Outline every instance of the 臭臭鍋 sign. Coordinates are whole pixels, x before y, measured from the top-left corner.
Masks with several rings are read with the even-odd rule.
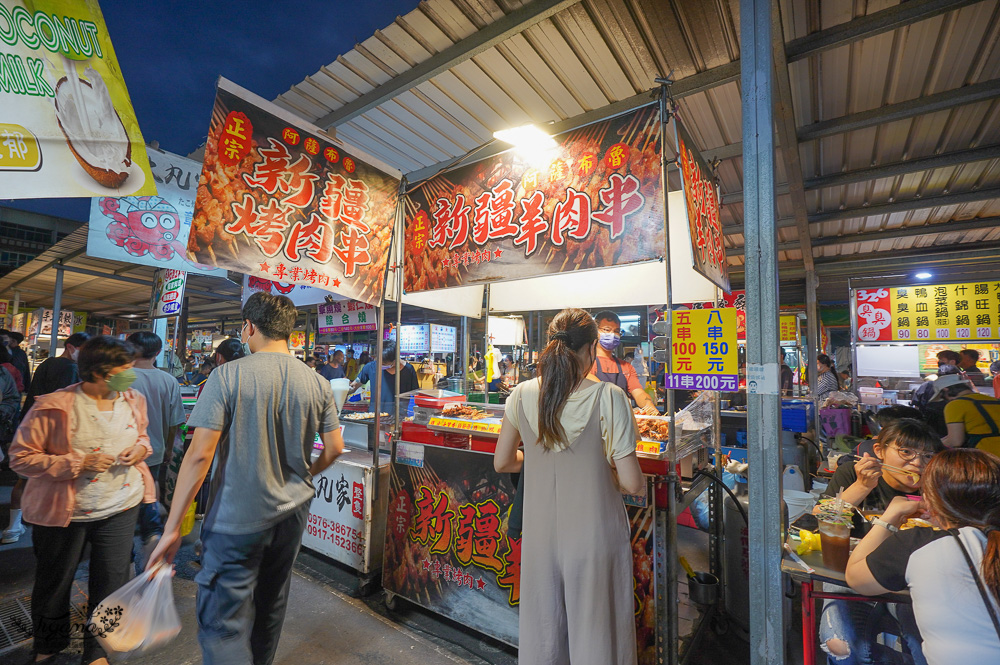
[[[915,341],[913,342],[990,340],[1000,338],[1000,281],[982,281],[956,284],[889,287],[855,290],[855,300],[857,319],[856,339],[860,342]]]

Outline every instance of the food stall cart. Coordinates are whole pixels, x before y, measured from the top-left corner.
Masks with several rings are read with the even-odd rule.
[[[357,571],[361,582],[360,591],[366,595],[381,573],[383,554],[382,545],[386,524],[388,485],[388,455],[379,454],[379,466],[375,467],[367,451],[346,450],[333,464],[313,479],[316,495],[312,502],[302,542],[303,546],[327,556]],[[377,467],[379,480],[373,480]],[[318,444],[317,455],[323,447]]]
[[[571,131],[547,173],[508,154],[455,170],[411,188],[406,200],[405,254],[402,261],[408,291],[432,290],[488,282],[487,313],[670,302],[669,282],[676,284],[678,300],[715,300],[716,287],[694,270],[688,224],[664,224],[666,203],[677,220],[686,219],[683,192],[665,195],[660,178],[665,168],[657,139],[662,129],[656,106]],[[516,644],[519,592],[520,539],[507,536],[507,515],[515,489],[512,477],[495,472],[492,459],[504,407],[487,403],[454,403],[431,397],[417,401],[413,421],[401,423],[393,448],[383,581],[390,607],[398,596],[510,644]],[[668,651],[676,663],[678,643],[678,614],[666,610],[678,605],[677,565],[672,521],[709,482],[702,477],[682,500],[667,501],[670,491],[680,490],[678,474],[669,473],[678,451],[676,429],[671,427],[671,443],[646,441],[657,450],[640,461],[647,478],[645,495],[632,499],[628,508],[635,565],[637,641],[641,663],[664,662]],[[612,222],[611,236],[577,226],[570,232],[571,218],[553,222],[560,242],[547,243],[548,223],[541,216],[544,201],[567,197],[553,212],[557,219],[571,197],[615,189],[625,181],[653,205],[629,204],[630,211],[645,210],[648,227],[631,229],[627,250],[618,249],[609,241],[620,234]],[[533,238],[514,239],[513,246],[490,242],[489,221],[477,229],[451,223],[469,213],[458,209],[465,201],[494,199],[499,191],[504,202],[520,201],[523,212],[543,225]],[[575,188],[543,186],[545,180]],[[568,242],[563,233],[584,242]]]

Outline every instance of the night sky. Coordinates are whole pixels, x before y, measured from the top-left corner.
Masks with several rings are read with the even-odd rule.
[[[161,149],[185,156],[205,141],[218,76],[223,76],[270,101],[392,22],[417,7],[417,0],[276,0],[189,2],[137,2],[133,0],[100,0],[101,6],[145,142],[158,141]],[[86,222],[89,214],[89,199],[0,200],[3,205]]]

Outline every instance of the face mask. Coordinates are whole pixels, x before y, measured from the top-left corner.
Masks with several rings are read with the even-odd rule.
[[[620,343],[620,335],[613,333],[605,333],[603,332],[599,334],[599,341],[601,346],[608,351],[614,350]]]
[[[73,362],[77,362],[79,351],[78,349],[74,349],[70,354],[70,357]]]
[[[386,364],[381,366],[382,371],[383,370],[387,370],[391,368],[392,366],[391,362],[390,364]]]
[[[250,355],[252,352],[249,347],[248,340],[244,340],[243,334],[246,329],[247,325],[245,322],[241,329],[240,334],[240,341],[242,345],[244,357]]]
[[[133,368],[128,369],[106,378],[106,383],[109,389],[118,392],[122,392],[129,389],[136,379],[136,374]]]

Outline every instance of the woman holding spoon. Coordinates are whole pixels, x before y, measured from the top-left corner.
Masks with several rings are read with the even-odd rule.
[[[865,453],[861,458],[841,465],[834,474],[825,492],[824,496],[835,496],[843,488],[843,499],[862,510],[884,510],[895,497],[919,494],[923,469],[934,454],[943,449],[941,439],[925,422],[904,418],[884,427],[874,445],[874,456]]]

